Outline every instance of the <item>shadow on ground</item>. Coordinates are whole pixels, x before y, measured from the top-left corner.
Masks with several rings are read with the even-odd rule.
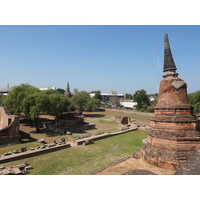
[[[23,143],[34,142],[38,140],[34,138],[30,136],[31,135],[25,132],[20,130],[20,142]]]
[[[86,113],[88,114],[84,114],[84,117],[93,118],[103,118],[105,115],[93,113],[89,114],[91,113]]]

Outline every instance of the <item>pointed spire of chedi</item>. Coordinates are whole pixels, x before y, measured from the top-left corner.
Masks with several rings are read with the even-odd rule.
[[[68,84],[67,82],[67,92],[70,92],[69,82]]]
[[[67,83],[67,87],[65,91],[64,96],[68,97],[69,98],[73,97],[72,96],[71,92],[70,91],[69,83]]]
[[[165,73],[164,78],[166,74],[168,74],[169,71],[170,73],[170,75],[179,75],[175,73],[177,68],[176,67],[171,51],[168,37],[168,36],[167,32],[164,37],[164,70],[163,70]]]

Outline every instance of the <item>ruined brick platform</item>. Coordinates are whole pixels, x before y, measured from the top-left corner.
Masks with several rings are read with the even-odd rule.
[[[154,109],[154,115],[151,119],[150,123],[150,127],[147,132],[147,143],[141,150],[143,157],[148,163],[166,168],[172,169],[176,169],[180,167],[187,159],[190,154],[200,148],[200,121],[193,114],[193,107],[189,104],[188,100],[187,91],[187,85],[182,79],[178,78],[178,74],[176,72],[176,68],[172,57],[171,52],[169,45],[168,37],[169,36],[165,35],[165,48],[164,79],[160,82],[160,86],[158,99],[158,103]]]

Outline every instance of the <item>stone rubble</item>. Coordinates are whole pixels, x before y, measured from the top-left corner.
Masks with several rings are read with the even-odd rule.
[[[23,163],[16,166],[8,167],[0,166],[0,175],[22,175],[30,173],[29,169],[30,170],[34,168],[29,164],[27,162],[23,162]]]

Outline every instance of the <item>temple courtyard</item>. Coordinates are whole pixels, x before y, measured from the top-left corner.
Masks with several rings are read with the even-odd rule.
[[[140,130],[137,130],[106,138],[95,141],[94,144],[86,145],[88,146],[81,145],[41,155],[28,158],[0,164],[6,167],[17,165],[27,161],[33,168],[30,172],[30,174],[85,174],[85,175],[92,174],[123,174],[131,170],[147,170],[156,174],[174,174],[174,170],[165,169],[148,164],[140,158],[133,158],[133,154],[139,151],[144,144],[143,144],[142,140],[146,138],[146,134],[145,127],[148,127],[150,118],[153,114],[134,112],[136,111],[115,110],[101,110],[97,112],[84,112],[84,121],[90,123],[94,123],[96,127],[95,129],[79,132],[74,129],[71,135],[61,135],[58,133],[52,132],[48,132],[41,128],[41,133],[35,133],[35,127],[31,127],[25,120],[21,120],[20,129],[22,135],[21,144],[12,145],[3,147],[0,147],[0,155],[2,155],[6,152],[15,150],[25,146],[29,149],[36,146],[36,144],[39,139],[43,139],[48,143],[64,138],[67,142],[71,138],[83,137],[88,135],[92,135],[101,132],[110,132],[119,130],[119,120],[120,116],[128,116],[132,121],[131,123],[138,125]],[[53,118],[50,116],[41,116],[41,122]]]

